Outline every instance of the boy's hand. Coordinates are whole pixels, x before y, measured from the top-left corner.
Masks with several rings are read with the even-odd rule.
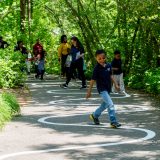
[[[87,99],[91,97],[91,92],[87,92],[86,96],[86,100]]]

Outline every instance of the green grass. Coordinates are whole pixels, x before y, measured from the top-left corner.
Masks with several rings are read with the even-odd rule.
[[[5,124],[7,122],[11,120],[12,118],[13,117],[20,114],[20,107],[15,96],[13,94],[9,93],[4,93],[0,94],[0,128],[2,128]]]

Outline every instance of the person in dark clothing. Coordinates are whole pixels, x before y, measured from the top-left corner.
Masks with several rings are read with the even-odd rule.
[[[70,54],[72,57],[72,61],[70,66],[70,70],[69,74],[70,73],[67,77],[66,79],[66,83],[61,85],[61,87],[66,88],[67,88],[70,81],[73,75],[74,70],[77,69],[78,73],[82,80],[82,87],[80,89],[86,88],[87,87],[86,84],[86,79],[84,74],[83,65],[84,61],[83,63],[84,53],[84,48],[83,46],[77,37],[72,37],[71,40],[72,44],[70,52]]]
[[[28,59],[28,53],[27,48],[23,45],[23,41],[19,40],[21,41],[17,41],[17,43],[14,49],[15,53],[17,51],[21,52],[22,56],[23,54],[24,60],[23,58],[21,63],[23,64],[24,63],[25,65]],[[26,70],[24,66],[21,68],[21,70],[22,72]]]
[[[23,42],[24,41],[17,41],[17,45],[15,46],[14,51],[19,51],[23,54],[21,55],[27,55],[28,53],[26,47],[24,47]]]
[[[7,48],[9,45],[6,41],[4,41],[2,36],[0,36],[0,48],[3,49]]]
[[[113,76],[117,84],[119,85],[120,89],[120,93],[122,93],[126,95],[128,95],[125,91],[123,76],[122,64],[121,55],[120,51],[119,50],[115,50],[114,54],[114,58],[112,62],[111,61],[112,68]],[[112,92],[115,93],[116,93],[115,85],[113,84],[112,88]]]

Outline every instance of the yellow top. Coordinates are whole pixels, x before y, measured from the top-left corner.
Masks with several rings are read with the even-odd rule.
[[[61,58],[62,54],[65,55],[67,55],[69,52],[70,47],[71,48],[70,44],[66,43],[61,43],[58,49],[58,57]]]

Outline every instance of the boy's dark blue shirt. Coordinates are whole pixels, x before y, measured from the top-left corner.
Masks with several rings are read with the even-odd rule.
[[[112,68],[118,68],[118,70],[114,70],[113,73],[114,75],[118,75],[122,73],[123,72],[122,69],[122,60],[120,59],[116,59],[114,58],[111,64]]]
[[[111,74],[112,76],[111,66],[108,62],[105,67],[104,67],[98,63],[97,64],[94,69],[92,77],[93,78],[91,79],[96,81],[97,89],[99,93],[103,91],[108,91],[109,94],[111,91]]]

